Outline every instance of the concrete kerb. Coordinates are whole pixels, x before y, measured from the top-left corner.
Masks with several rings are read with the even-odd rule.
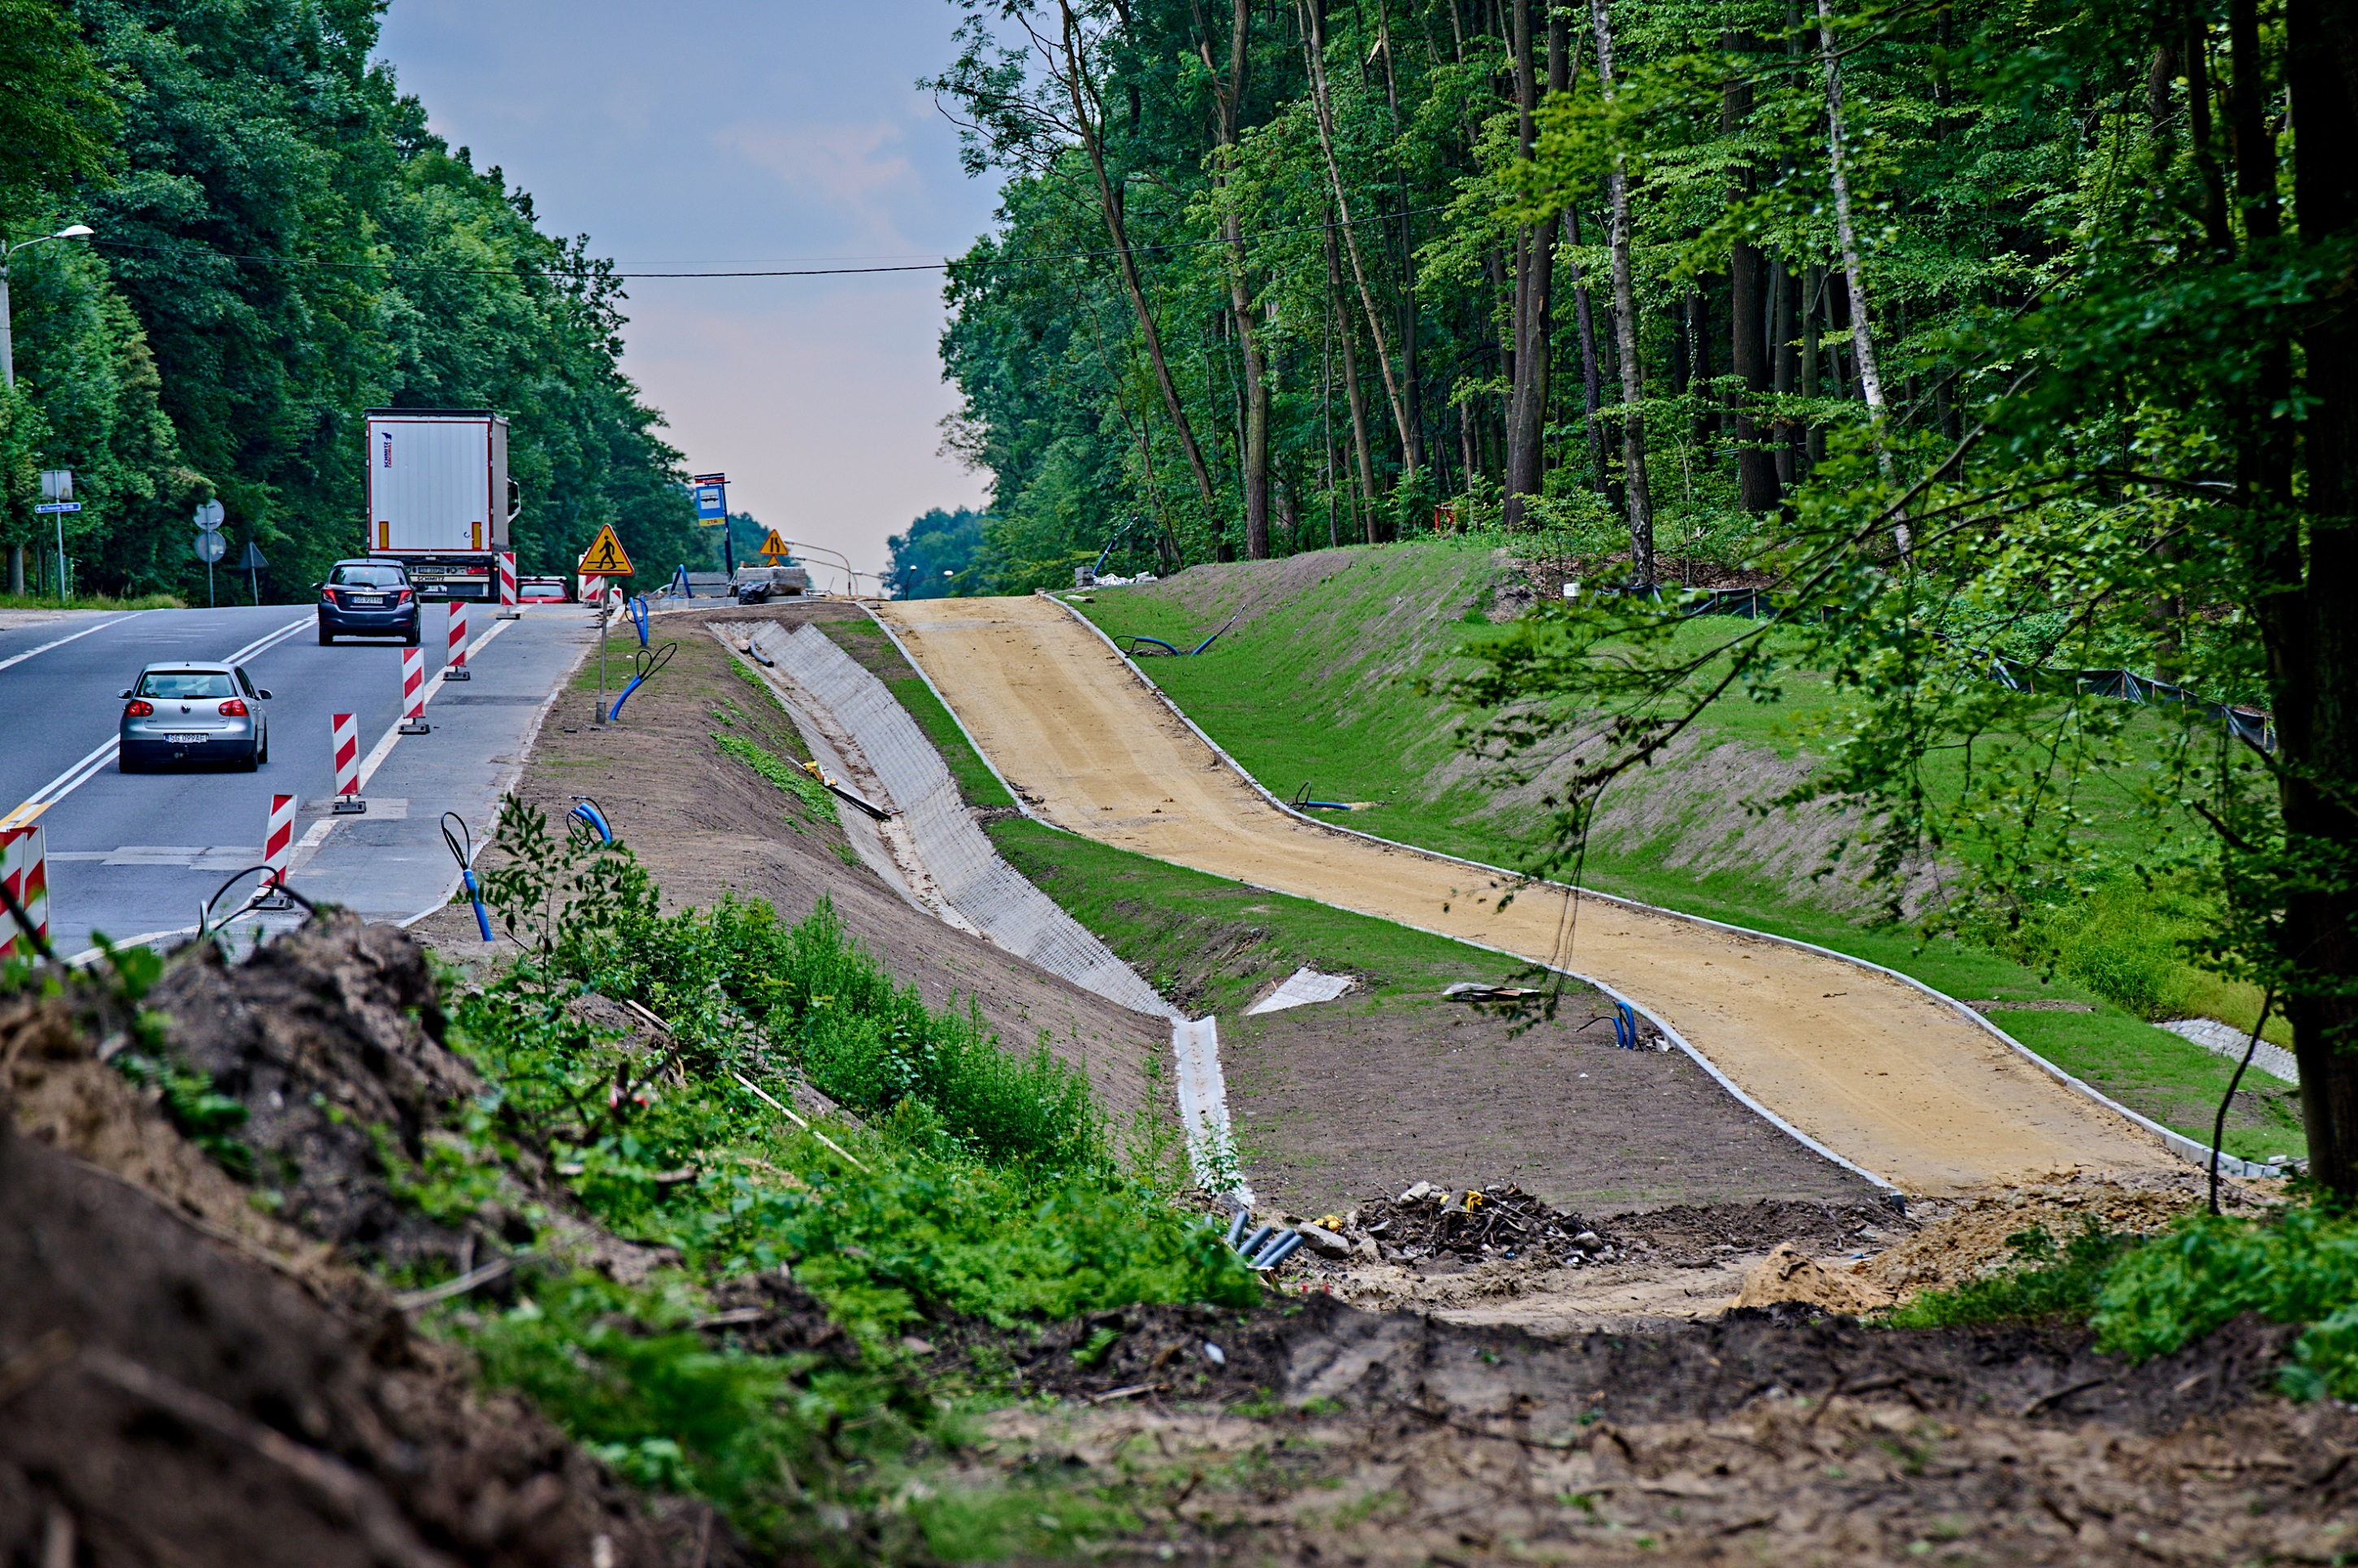
[[[909,874],[937,894],[946,909],[995,945],[1124,1009],[1165,1019],[1171,1026],[1177,1095],[1192,1167],[1204,1190],[1250,1205],[1253,1195],[1236,1157],[1214,1019],[1189,1020],[1074,918],[1007,863],[968,813],[939,751],[887,687],[813,624],[788,631],[763,626],[747,636],[775,665],[760,673],[790,714],[813,708],[853,747],[903,830],[896,838],[917,863]],[[901,877],[886,877],[914,907],[942,919]],[[708,628],[726,645],[735,647],[717,625]],[[795,695],[790,701],[780,682],[790,683]]]
[[[1105,633],[1076,609],[1046,590],[1035,591],[1090,631],[1169,711],[1263,799],[1284,815],[1322,832],[1362,840],[1553,891],[1563,892],[1811,953],[1891,978],[1948,1008],[2075,1092],[2157,1138],[2173,1155],[2207,1171],[2212,1150],[2127,1108],[2036,1053],[1975,1011],[1934,988],[1899,971],[1810,942],[1691,914],[1600,892],[1522,877],[1504,869],[1325,822],[1298,811],[1266,788],[1205,732]],[[1654,1014],[1624,997],[1742,1102],[1801,1142],[1893,1193],[1899,1191],[1891,1183],[1833,1153],[1760,1106]],[[2269,1168],[2219,1152],[2221,1173],[2245,1179],[2271,1175]],[[1618,994],[1596,981],[1564,970],[1610,995]]]

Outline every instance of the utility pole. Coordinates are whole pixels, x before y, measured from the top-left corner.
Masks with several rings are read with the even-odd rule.
[[[12,312],[8,290],[9,261],[15,253],[49,240],[91,237],[95,231],[84,224],[72,224],[54,232],[12,246],[0,235],[0,377],[9,390],[14,388]],[[9,547],[7,573],[7,592],[21,596],[25,590],[25,546],[19,543]],[[60,583],[63,569],[60,523]]]

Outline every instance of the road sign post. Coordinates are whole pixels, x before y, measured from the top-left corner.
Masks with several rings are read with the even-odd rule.
[[[72,498],[72,474],[70,470],[42,470],[40,476],[43,502],[36,507],[36,513],[52,514],[56,519],[57,551],[59,577],[59,597],[63,600],[69,591],[62,529],[64,514],[78,512],[82,508]]]
[[[193,521],[199,532],[194,544],[194,554],[208,566],[208,608],[214,608],[214,589],[213,566],[225,553],[225,545],[220,535],[220,528],[225,517],[225,510],[217,499],[210,499],[195,507]]]
[[[732,579],[734,574],[733,547],[729,528],[726,498],[726,476],[722,472],[694,476],[694,494],[699,524],[705,526],[719,525],[723,535],[724,568]]]
[[[600,579],[598,611],[600,633],[599,693],[595,722],[600,727],[607,721],[606,676],[609,611],[602,579],[634,575],[634,569],[610,524],[602,526],[578,565],[578,571],[586,579],[594,577]]]
[[[331,716],[332,748],[337,794],[330,811],[335,815],[365,814],[368,803],[360,795],[360,774],[359,737],[355,714],[339,713]]]
[[[267,568],[268,563],[256,544],[250,540],[238,565],[240,569],[247,569],[250,575],[250,589],[254,604],[259,607],[258,571]]]

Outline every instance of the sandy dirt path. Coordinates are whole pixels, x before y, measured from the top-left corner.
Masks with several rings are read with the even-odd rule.
[[[2062,1086],[1946,1006],[1895,979],[1856,966],[1663,914],[1584,898],[1570,954],[1561,949],[1565,898],[1534,892],[1498,910],[1498,880],[1459,863],[1323,829],[1279,812],[1171,713],[1093,632],[1055,603],[1037,599],[909,600],[878,607],[978,742],[1034,811],[1059,827],[1167,861],[1497,947],[1589,976],[1646,1004],[1764,1107],[1833,1152],[1912,1194],[1951,1195],[2073,1169],[2123,1171],[2172,1165],[2158,1139]]]

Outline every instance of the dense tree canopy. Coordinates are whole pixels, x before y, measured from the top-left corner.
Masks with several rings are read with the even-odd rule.
[[[968,157],[1010,173],[1001,226],[953,269],[945,360],[966,398],[953,438],[995,481],[979,588],[1055,583],[1119,528],[1173,563],[1480,526],[1630,589],[1531,616],[1463,693],[1509,716],[1491,735],[1505,750],[1585,732],[1586,762],[1533,869],[1573,866],[1600,793],[1678,736],[1710,700],[1773,697],[1798,666],[1850,698],[1808,789],[1863,806],[1889,871],[1944,867],[1943,921],[2004,924],[2079,890],[2107,859],[2074,803],[2084,790],[2126,791],[2208,837],[2187,854],[2221,914],[2209,960],[2263,987],[2295,1027],[2311,1159],[2328,1187],[2358,1193],[2358,6],[2350,0],[962,0],[961,54],[935,87],[969,124]],[[1703,637],[1677,591],[1700,579],[1765,586],[1771,616]],[[2067,674],[2093,666],[2136,671],[2142,709]]]
[[[566,570],[600,523],[612,522],[635,557],[704,565],[713,535],[698,534],[660,420],[619,371],[622,289],[607,264],[536,226],[531,199],[426,130],[426,110],[371,61],[381,0],[217,0],[166,5],[146,0],[0,0],[0,70],[5,70],[0,218],[13,241],[84,222],[96,239],[39,244],[11,262],[18,388],[0,412],[6,504],[0,546],[44,542],[29,514],[38,468],[71,467],[84,508],[66,530],[78,589],[200,591],[204,571],[189,556],[189,512],[210,495],[224,503],[232,547],[254,539],[273,564],[273,587],[294,593],[361,540],[360,411],[371,406],[496,407],[512,419],[511,469],[525,503],[514,531],[523,570]]]

